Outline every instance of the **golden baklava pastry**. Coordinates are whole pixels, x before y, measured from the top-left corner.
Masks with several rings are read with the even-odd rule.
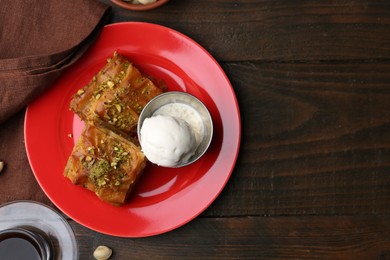
[[[163,92],[165,86],[160,81],[157,85],[147,76],[142,74],[139,69],[134,66],[132,62],[122,55],[115,52],[112,58],[108,59],[103,68],[93,77],[89,83],[75,93],[70,103],[70,108],[85,122],[85,128],[76,143],[65,167],[64,174],[74,185],[81,185],[94,192],[102,200],[118,206],[123,205],[133,189],[135,184],[141,175],[146,163],[146,158],[139,147],[136,135],[136,129],[140,112],[150,100]]]
[[[123,205],[143,171],[146,161],[145,157],[138,146],[108,129],[95,126],[91,124],[87,124],[80,137],[75,145],[66,165],[64,175],[71,180],[74,185],[81,185],[94,192],[102,200],[117,206]]]
[[[71,101],[70,108],[83,120],[87,122],[91,122],[96,125],[101,125],[125,136],[131,135],[135,134],[139,115],[144,106],[153,98],[163,92],[163,86],[158,86],[148,77],[142,74],[138,68],[134,66],[132,62],[122,55],[115,52],[112,58],[108,59],[105,65],[92,79],[86,86],[78,90]]]

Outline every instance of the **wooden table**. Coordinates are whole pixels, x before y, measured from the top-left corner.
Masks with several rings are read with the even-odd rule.
[[[229,181],[221,194],[211,206],[193,221],[168,233],[144,238],[117,238],[95,232],[68,219],[76,235],[80,251],[80,259],[92,259],[92,253],[98,245],[107,245],[115,251],[111,259],[390,259],[390,1],[329,1],[211,0],[207,1],[187,0],[171,0],[167,5],[153,11],[143,12],[129,11],[113,6],[111,23],[126,21],[144,21],[163,25],[179,31],[195,40],[213,55],[223,68],[232,84],[239,103],[242,121],[242,140],[238,161]]]

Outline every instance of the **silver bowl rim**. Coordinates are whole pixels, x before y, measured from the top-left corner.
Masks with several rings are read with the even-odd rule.
[[[180,91],[169,91],[158,95],[150,100],[144,107],[139,115],[139,119],[137,125],[137,136],[141,147],[141,136],[140,132],[145,116],[147,110],[155,101],[170,95],[181,95],[186,96],[191,98],[199,104],[203,108],[207,115],[208,120],[210,123],[210,132],[207,136],[209,137],[207,141],[205,141],[204,149],[200,152],[196,151],[196,155],[192,156],[190,160],[182,164],[168,167],[166,166],[159,166],[161,167],[174,168],[178,168],[186,166],[191,164],[195,162],[201,158],[205,154],[209,148],[213,138],[214,131],[214,127],[212,118],[210,112],[203,102],[193,95],[189,93]],[[168,102],[164,104],[168,104]],[[186,103],[187,105],[191,105]]]

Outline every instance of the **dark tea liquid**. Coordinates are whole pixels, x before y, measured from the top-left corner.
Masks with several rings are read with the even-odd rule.
[[[4,240],[0,242],[0,259],[15,260],[25,260],[23,259],[30,260],[38,260],[42,259],[38,251],[34,245],[29,241],[24,238],[16,237],[12,237],[10,238],[4,239]]]
[[[24,229],[26,228],[15,228],[11,229],[0,231],[0,259],[9,260],[47,260],[52,259],[52,254],[50,245],[43,236],[35,231]]]

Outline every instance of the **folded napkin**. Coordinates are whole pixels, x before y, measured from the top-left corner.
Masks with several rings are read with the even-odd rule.
[[[0,123],[27,105],[53,83],[56,78],[82,55],[97,36],[107,19],[109,7],[95,0],[72,0],[58,1],[36,0],[5,0],[1,1],[0,18]]]
[[[18,199],[33,199],[41,201],[45,200],[43,193],[39,189],[30,169],[25,151],[23,140],[23,128],[24,108],[45,90],[50,87],[57,78],[70,66],[78,60],[98,36],[100,31],[109,18],[110,7],[96,0],[72,0],[58,1],[36,0],[2,0],[0,11],[0,160],[6,163],[4,170],[0,174],[0,183],[2,187],[0,193],[0,203]]]

